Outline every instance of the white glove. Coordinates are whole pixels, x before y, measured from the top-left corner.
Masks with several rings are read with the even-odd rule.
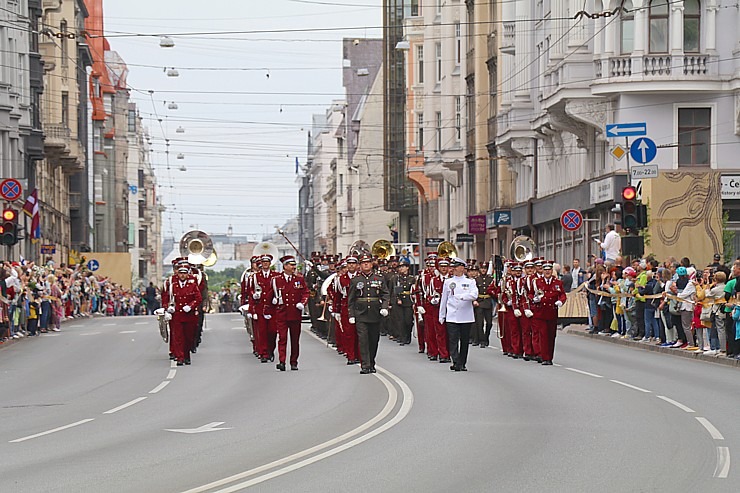
[[[167,312],[171,314],[175,313],[175,309],[174,306],[171,306],[167,308]]]
[[[421,315],[423,314],[418,314],[418,320],[419,322],[423,322],[424,320],[423,316]]]
[[[164,315],[165,311],[164,308],[159,308],[153,312],[155,316],[156,315],[159,316]]]
[[[269,320],[273,317],[270,315],[264,315],[264,318],[267,320]]]
[[[388,309],[382,308],[380,311],[380,315],[384,317],[386,317],[390,314],[389,313]]]
[[[184,307],[183,305],[183,312],[188,313],[191,311],[191,307],[189,305],[185,305]]]
[[[516,317],[520,317],[522,316],[522,312],[518,309],[514,309],[514,314]]]
[[[253,299],[258,300],[261,298],[261,294],[255,292],[253,295]]]
[[[422,315],[426,313],[424,308],[420,306],[420,307],[417,308],[417,313],[420,315]]]
[[[247,304],[240,306],[238,310],[239,310],[242,315],[245,315],[249,310],[249,305]]]
[[[257,314],[253,314],[252,317],[255,321],[256,320],[258,319],[258,315]]]
[[[306,271],[311,269],[313,267],[313,263],[311,261],[307,260],[305,260],[305,269]]]
[[[558,299],[555,303],[555,304],[559,309],[563,304],[563,302],[559,300]]]
[[[350,317],[349,319],[349,323],[351,324],[355,324],[355,319],[354,317]]]
[[[533,302],[538,303],[540,303],[542,298],[540,296],[536,296],[534,297],[533,298]]]
[[[510,300],[506,302],[507,307],[508,306],[512,306],[512,302]]]
[[[341,314],[339,313],[334,313],[333,316],[335,320],[340,321],[341,317]]]
[[[272,304],[275,305],[279,304],[278,303],[278,299],[277,298],[273,298],[272,300]]]
[[[167,321],[171,321],[172,319],[172,315],[169,313],[165,313],[164,315],[164,319]]]
[[[440,318],[439,321],[440,324],[444,324],[445,323],[445,319],[444,318]]]
[[[297,303],[295,306],[298,310],[302,312],[304,309],[304,305],[301,303]]]
[[[533,312],[530,310],[525,308],[524,313],[527,318],[532,318],[533,316]]]

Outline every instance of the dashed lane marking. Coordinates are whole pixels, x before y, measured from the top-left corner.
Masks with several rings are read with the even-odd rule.
[[[596,374],[581,370],[580,370],[573,368],[567,367],[566,369],[570,371],[589,376],[596,378],[604,378],[600,375]]]
[[[114,326],[118,324],[116,323],[109,323],[105,324],[102,324],[103,327]]]
[[[696,420],[699,421],[715,440],[724,440],[724,437],[716,427],[704,417],[696,417]]]
[[[129,407],[133,405],[146,399],[147,397],[143,396],[145,397],[140,397],[126,403],[117,407],[104,412],[103,414],[112,414],[119,411]]]
[[[671,404],[688,413],[694,413],[695,411],[681,403],[674,400],[668,397],[659,395],[658,398],[663,400]]]
[[[729,473],[731,460],[730,459],[730,452],[729,447],[717,447],[717,465],[714,473],[714,477],[719,478],[727,478]]]
[[[166,387],[170,382],[170,380],[166,380],[162,382],[156,387],[149,392],[151,394],[155,394],[157,393]]]
[[[645,393],[651,393],[651,391],[646,389],[641,388],[627,383],[616,380],[609,380],[612,382],[625,387]]]
[[[171,368],[166,378],[167,380],[171,380],[175,377],[177,370],[173,368]]]
[[[123,334],[130,334],[138,332],[135,330],[127,330],[125,331],[121,331],[118,333]]]
[[[133,325],[149,325],[149,322],[137,322]]]
[[[63,426],[39,433],[18,439],[12,440],[8,443],[18,443],[32,439],[47,435],[61,431],[81,425],[90,422],[94,420],[94,418],[89,418],[72,423],[68,425]]]
[[[101,333],[102,332],[90,332],[86,333],[81,333],[78,335],[83,336],[97,335]]]

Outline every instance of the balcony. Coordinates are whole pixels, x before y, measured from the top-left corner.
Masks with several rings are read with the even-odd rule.
[[[507,54],[515,55],[515,37],[516,27],[514,22],[503,22],[503,34],[500,49],[501,52]]]
[[[57,153],[62,152],[67,147],[71,140],[71,131],[66,124],[45,124],[43,127],[45,137],[44,142],[45,151],[49,153]]]

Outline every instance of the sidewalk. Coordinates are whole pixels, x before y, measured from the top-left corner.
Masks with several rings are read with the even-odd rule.
[[[715,356],[711,355],[698,354],[680,349],[675,349],[667,347],[661,347],[652,343],[648,343],[636,341],[629,339],[615,338],[605,335],[589,334],[587,330],[587,326],[571,325],[562,330],[566,333],[592,339],[604,342],[627,346],[647,351],[663,353],[685,358],[704,361],[733,367],[740,368],[740,360],[730,359],[720,355]]]
[[[0,343],[0,351],[12,346],[17,343],[28,339],[34,337],[27,335],[23,337],[18,339],[11,339],[1,342]],[[97,318],[103,318],[104,316],[100,314],[96,313],[90,317],[86,317],[69,319],[66,318],[62,320],[60,325],[63,327],[66,323],[75,321],[80,320],[92,319]]]

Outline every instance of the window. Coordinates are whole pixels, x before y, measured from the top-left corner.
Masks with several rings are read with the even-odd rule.
[[[443,0],[435,0],[435,4],[436,9],[435,11],[437,16],[440,16],[442,12],[442,4]]]
[[[649,6],[649,49],[650,53],[668,53],[668,21],[669,11],[668,0],[651,0]]]
[[[141,248],[146,249],[147,247],[147,230],[148,229],[144,228],[138,231],[139,235],[139,243],[138,247]]]
[[[344,186],[344,178],[343,174],[339,174],[339,184],[337,188],[337,195],[341,196],[343,194]]]
[[[144,217],[145,212],[146,208],[146,204],[144,200],[139,200],[138,203],[138,217],[141,219],[145,218]]]
[[[462,49],[461,40],[461,26],[459,22],[454,23],[455,33],[455,62],[458,67],[461,63],[461,53]]]
[[[442,45],[438,41],[435,45],[435,49],[436,63],[435,62],[436,70],[436,82],[440,82],[442,78]]]
[[[417,45],[416,49],[417,67],[417,81],[420,85],[424,83],[424,49],[423,45]]]
[[[59,38],[59,42],[61,50],[61,66],[66,67],[68,63],[68,40],[66,36],[68,29],[67,22],[63,20],[60,24],[60,33],[63,35]]]
[[[139,189],[143,190],[145,185],[145,173],[143,169],[137,169],[138,173],[137,177],[138,187]]]
[[[419,16],[421,13],[421,9],[420,0],[411,0],[411,10],[410,15],[413,16]]]
[[[61,122],[65,127],[69,127],[69,96],[68,92],[64,91],[61,94]]]
[[[340,159],[344,158],[344,140],[343,138],[339,138],[337,139],[338,151],[338,156]]]
[[[700,51],[700,42],[701,8],[699,0],[684,0],[684,27],[683,31],[684,37],[684,52],[691,53],[696,53]]]
[[[461,139],[461,97],[456,95],[455,102],[455,120],[456,140],[459,142]]]
[[[136,110],[130,109],[128,112],[128,131],[134,133],[132,132],[136,132]]]
[[[144,259],[140,259],[138,263],[139,265],[139,277],[144,280],[147,276],[147,261]]]
[[[477,163],[473,160],[468,160],[467,164],[468,168],[468,211],[472,214],[478,211],[476,196],[477,189],[476,176],[476,169],[475,164]]]
[[[435,120],[436,124],[436,140],[435,151],[440,152],[442,148],[442,116],[441,112],[436,112],[436,116]]]
[[[626,10],[622,10],[620,28],[620,40],[621,54],[631,54],[634,48],[634,14],[632,0],[626,0],[623,7]]]
[[[424,145],[424,117],[423,113],[417,113],[417,141],[416,146],[418,151],[423,151]]]
[[[710,165],[711,128],[711,108],[678,108],[678,164],[688,166],[706,166]]]

